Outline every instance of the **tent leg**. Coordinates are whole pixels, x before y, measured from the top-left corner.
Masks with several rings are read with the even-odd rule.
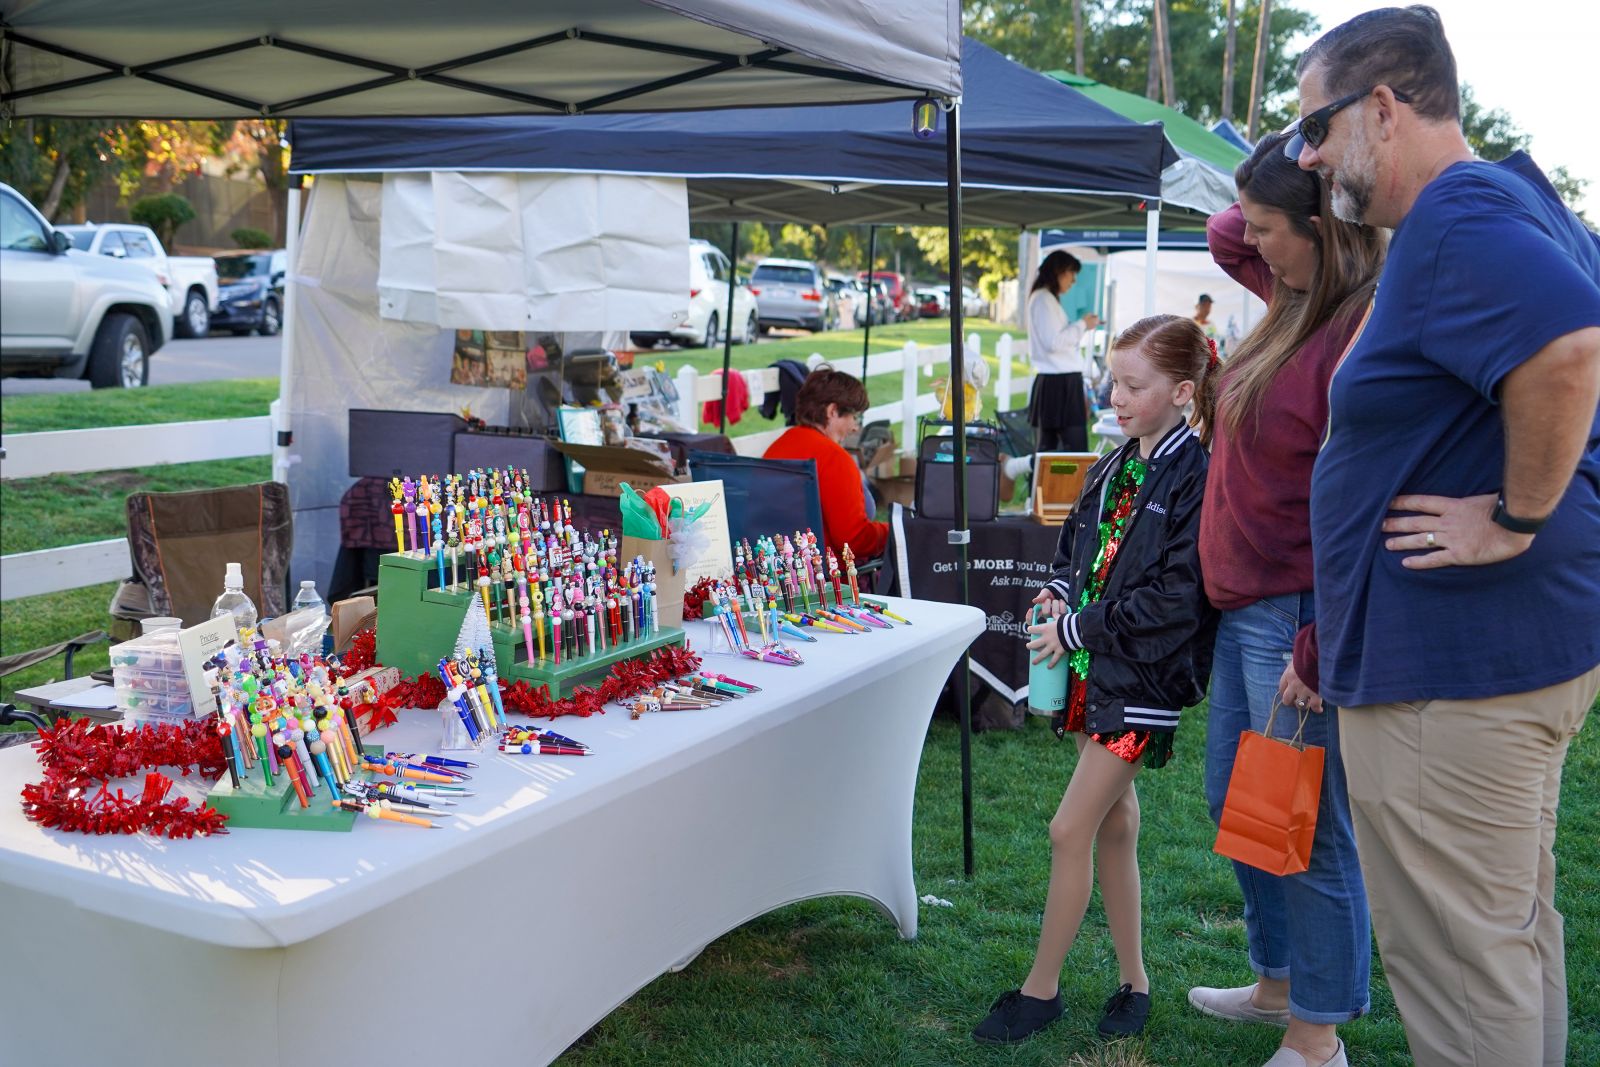
[[[280,333],[281,347],[279,396],[272,448],[272,479],[288,485],[290,480],[289,448],[292,442],[291,411],[293,393],[297,281],[303,175],[294,175],[287,191],[286,247],[286,272]]]
[[[1156,313],[1157,287],[1157,261],[1160,219],[1160,204],[1156,201],[1147,214],[1146,250],[1145,265],[1145,300],[1144,315],[1148,317]]]
[[[970,604],[968,562],[970,537],[967,501],[966,432],[963,315],[961,295],[962,241],[962,209],[959,124],[960,106],[958,101],[948,113],[947,139],[947,175],[951,350],[949,388],[951,392],[955,457],[955,528],[948,539],[956,546],[962,605]],[[963,835],[963,866],[967,879],[974,875],[971,734],[970,652],[964,650],[956,672],[959,714]]]
[[[730,275],[728,281],[728,296],[726,316],[724,323],[724,342],[722,387],[719,421],[719,433],[726,433],[727,417],[728,379],[731,372],[731,356],[733,321],[737,283],[737,264],[739,252],[739,224],[736,220],[732,225],[730,257]]]
[[[866,312],[865,317],[862,358],[862,379],[864,385],[868,372],[868,363],[871,327],[874,303],[873,282],[876,260],[875,242],[877,225],[869,225],[869,241],[866,274],[866,289],[864,295]]]

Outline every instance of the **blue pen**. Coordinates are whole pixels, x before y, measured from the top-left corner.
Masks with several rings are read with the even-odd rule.
[[[465,688],[454,678],[449,658],[442,658],[439,662],[439,673],[441,678],[450,688],[447,696],[455,705],[470,739],[476,744],[479,734],[474,715],[466,701]]]
[[[470,769],[479,766],[475,763],[455,760],[439,756],[386,752],[383,757],[387,761],[408,763],[419,766],[429,765],[441,767]]]
[[[816,643],[817,639],[805,633],[794,626],[786,620],[781,620],[778,624],[783,633],[810,643]]]

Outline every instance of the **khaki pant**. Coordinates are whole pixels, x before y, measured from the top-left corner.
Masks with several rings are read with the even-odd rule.
[[[1555,861],[1552,852],[1563,761],[1600,688],[1599,666],[1576,679],[1537,691],[1479,700],[1446,700],[1350,707],[1340,711],[1344,763],[1356,836],[1380,953],[1417,1067],[1554,1067],[1566,1061],[1567,1005],[1562,916],[1554,908]]]

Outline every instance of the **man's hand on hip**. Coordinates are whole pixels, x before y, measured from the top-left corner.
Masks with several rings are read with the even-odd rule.
[[[1524,553],[1533,542],[1534,535],[1513,533],[1491,520],[1497,495],[1488,494],[1462,498],[1421,495],[1402,495],[1391,501],[1391,511],[1409,513],[1389,516],[1382,524],[1383,533],[1400,535],[1386,538],[1385,547],[1392,551],[1424,553],[1402,559],[1402,565],[1410,569],[1432,569],[1451,566],[1476,566],[1500,562]]]

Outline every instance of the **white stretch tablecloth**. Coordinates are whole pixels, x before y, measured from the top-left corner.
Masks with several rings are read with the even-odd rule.
[[[894,600],[915,625],[853,637],[824,635],[800,669],[711,655],[706,667],[763,686],[764,692],[711,710],[655,713],[634,721],[616,707],[592,719],[560,718],[554,728],[592,745],[592,758],[478,756],[477,797],[463,802],[442,832],[361,820],[351,833],[240,830],[208,839],[97,838],[42,830],[22,817],[17,803],[0,804],[0,956],[12,981],[0,1003],[0,1064],[114,1063],[163,1065],[223,1057],[231,1066],[305,1064],[308,1056],[339,1056],[364,1034],[419,1062],[544,1064],[634,992],[748,919],[800,899],[849,893],[876,901],[909,939],[917,932],[917,903],[911,861],[912,803],[924,732],[939,685],[984,622],[976,608]],[[409,711],[400,725],[373,736],[394,751],[433,750],[438,716]],[[31,747],[0,751],[0,795],[13,797],[39,772]],[[407,982],[432,970],[437,959],[445,981]],[[690,623],[693,644],[704,648],[705,625]]]

